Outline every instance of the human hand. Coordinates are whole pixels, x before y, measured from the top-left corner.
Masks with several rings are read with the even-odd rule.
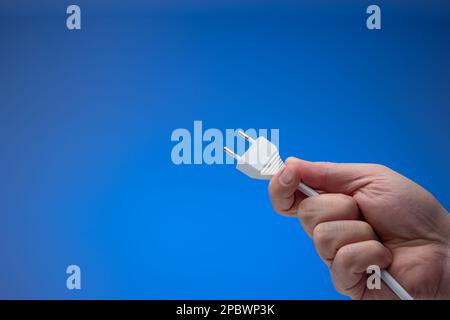
[[[369,265],[378,265],[381,269],[385,269],[416,299],[450,299],[450,215],[430,193],[412,181],[384,166],[371,164],[346,164],[309,162],[290,157],[286,162],[286,167],[273,177],[269,186],[269,191],[274,210],[281,214],[300,218],[301,223],[308,235],[312,237],[316,249],[319,255],[329,267],[334,286],[341,293],[355,299],[396,299],[395,294],[383,283],[380,290],[369,290],[366,286],[367,275],[366,270]],[[308,198],[296,189],[301,181],[324,194]]]

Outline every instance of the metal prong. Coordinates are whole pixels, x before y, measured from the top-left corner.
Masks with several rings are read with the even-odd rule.
[[[233,158],[239,161],[240,159],[241,161],[241,157],[240,156],[236,154],[227,147],[224,147],[224,151]]]
[[[256,141],[244,132],[240,130],[237,131],[238,135],[239,135],[243,138],[251,143],[253,143]]]

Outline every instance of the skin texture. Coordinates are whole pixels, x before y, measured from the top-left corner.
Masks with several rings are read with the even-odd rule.
[[[345,164],[310,162],[290,157],[286,162],[286,167],[273,177],[269,186],[269,192],[274,210],[283,215],[299,218],[304,229],[311,238],[320,257],[329,267],[332,280],[337,291],[354,299],[397,299],[396,295],[382,282],[380,290],[370,290],[366,288],[367,275],[366,270],[369,265],[377,265],[383,269],[387,269],[396,280],[416,299],[450,299],[450,216],[445,208],[427,191],[412,181],[384,166],[372,164]],[[321,195],[308,198],[296,189],[301,181],[319,191]]]

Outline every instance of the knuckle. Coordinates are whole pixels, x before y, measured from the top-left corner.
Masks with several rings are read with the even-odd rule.
[[[330,246],[332,239],[332,234],[330,231],[330,229],[326,223],[319,223],[313,230],[313,241],[317,248],[324,248]]]
[[[374,262],[376,261],[382,268],[387,267],[392,261],[392,257],[391,253],[383,244],[378,241],[374,240],[370,240],[372,241],[369,241],[369,246],[367,250],[371,252],[371,256]]]
[[[352,266],[354,265],[355,255],[355,251],[353,247],[349,245],[340,248],[337,253],[336,256],[337,258],[339,255],[339,263],[340,263],[343,270],[351,270]]]
[[[366,242],[367,244],[367,248],[368,252],[370,250],[373,255],[382,253],[383,251],[383,247],[380,242],[379,242],[375,240],[370,240]]]
[[[391,169],[386,166],[382,164],[369,164],[368,166],[372,171],[377,173],[389,171]]]
[[[288,165],[292,164],[296,162],[297,158],[291,156],[287,158],[286,157],[285,164]]]

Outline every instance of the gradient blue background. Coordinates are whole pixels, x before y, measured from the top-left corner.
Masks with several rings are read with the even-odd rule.
[[[193,129],[193,120],[202,120],[204,128],[279,128],[282,157],[292,155],[311,160],[384,163],[428,188],[447,208],[450,200],[448,189],[450,155],[449,151],[450,55],[450,5],[448,1],[180,1],[18,1],[1,1],[0,10],[0,298],[119,298],[144,299],[167,298],[342,299],[333,287],[327,271],[297,221],[278,216],[271,210],[266,182],[252,181],[230,166],[175,166],[171,161],[171,132],[177,128]],[[375,3],[382,7],[382,31],[368,31],[365,25],[367,5]],[[66,7],[75,2],[82,9],[82,31],[66,30]],[[82,267],[82,291],[67,291],[65,268],[70,264]]]

